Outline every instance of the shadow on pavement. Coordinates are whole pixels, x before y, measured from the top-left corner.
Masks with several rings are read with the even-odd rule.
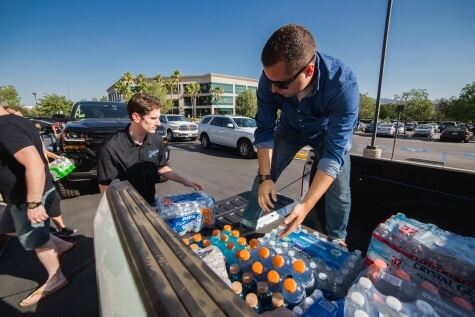
[[[33,251],[25,251],[21,246],[16,238],[11,238],[5,251],[0,260],[0,316],[6,316],[10,317],[19,316],[99,316],[98,299],[93,248],[93,239],[89,237],[78,235],[69,240],[76,242],[75,248],[63,256],[60,261],[62,270],[70,282],[66,287],[42,300],[37,305],[26,308],[22,308],[17,304],[47,280],[47,273]]]
[[[173,151],[178,149],[183,150],[190,152],[196,152],[201,153],[205,155],[209,155],[214,157],[218,157],[234,159],[246,159],[240,155],[238,150],[234,148],[217,145],[213,145],[207,149],[202,148],[200,143],[196,142],[188,143],[190,142],[182,142],[178,143],[176,142],[172,142],[168,145],[176,149],[172,149],[171,158],[172,159]]]

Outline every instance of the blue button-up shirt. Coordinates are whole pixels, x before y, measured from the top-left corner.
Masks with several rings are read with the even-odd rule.
[[[317,73],[310,93],[299,102],[295,96],[287,98],[277,93],[272,93],[270,81],[263,75],[260,79],[257,94],[258,110],[255,118],[257,125],[254,144],[258,148],[273,148],[273,136],[276,124],[277,112],[280,108],[281,112],[279,124],[291,133],[302,134],[307,145],[315,146],[324,141],[323,154],[318,165],[318,169],[335,178],[340,172],[345,156],[351,147],[353,130],[357,123],[359,103],[359,92],[356,77],[350,69],[337,59],[322,53],[317,53]]]

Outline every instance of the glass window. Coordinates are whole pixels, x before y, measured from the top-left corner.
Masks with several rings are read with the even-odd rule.
[[[232,119],[226,118],[221,118],[223,119],[222,121],[222,125],[223,127],[227,127],[228,124],[233,124],[231,120]]]
[[[233,118],[237,126],[242,127],[256,127],[256,122],[254,119],[248,118]]]
[[[221,117],[216,117],[211,121],[210,125],[217,126],[222,126],[222,124],[223,118]]]
[[[206,117],[202,119],[201,123],[203,124],[207,124],[212,118],[213,117]]]
[[[238,95],[246,90],[246,86],[242,85],[235,85],[235,94],[237,94]]]
[[[213,89],[217,87],[221,87],[224,93],[233,93],[233,85],[231,84],[215,83],[211,83],[211,89]]]
[[[160,118],[160,122],[162,123],[166,123],[167,122],[166,117],[167,116],[161,115]]]

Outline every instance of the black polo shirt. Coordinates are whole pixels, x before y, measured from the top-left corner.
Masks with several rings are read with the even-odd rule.
[[[135,189],[152,205],[155,200],[155,185],[158,179],[157,169],[167,165],[166,148],[160,135],[156,134],[147,134],[141,146],[135,143],[132,139],[129,133],[130,124],[123,130],[118,131],[106,140],[101,147],[99,152],[97,168],[99,184],[108,185],[115,179],[128,180]]]

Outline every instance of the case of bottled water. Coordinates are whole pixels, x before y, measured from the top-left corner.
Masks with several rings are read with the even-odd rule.
[[[215,201],[213,197],[203,192],[191,192],[193,193],[188,193],[169,196],[158,198],[156,201],[156,209],[161,218],[165,220],[175,232],[182,236],[189,232],[198,232],[204,227],[211,227],[214,225],[215,217]]]
[[[61,156],[61,157],[49,163],[49,170],[52,175],[54,180],[56,181],[65,177],[71,173],[76,167],[74,163],[72,161],[65,157]]]

